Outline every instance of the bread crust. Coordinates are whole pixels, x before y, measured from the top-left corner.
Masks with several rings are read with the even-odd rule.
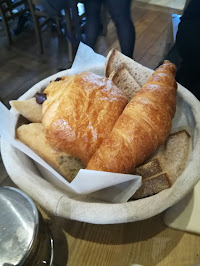
[[[126,68],[132,77],[136,80],[138,84],[142,87],[147,80],[149,76],[149,69],[141,65],[129,57],[126,56],[117,50],[113,48],[108,54],[106,58],[105,66],[104,71],[106,77],[110,77],[109,76],[113,71],[117,71],[118,68],[121,67],[122,64],[124,64]]]
[[[104,69],[105,74],[105,78],[106,77],[108,78],[112,71],[113,70],[114,70],[112,66],[114,62],[115,58],[117,54],[117,50],[113,48],[113,49],[110,50],[106,58],[106,61]]]

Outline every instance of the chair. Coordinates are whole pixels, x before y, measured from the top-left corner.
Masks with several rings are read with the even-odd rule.
[[[68,48],[69,57],[72,62],[73,60],[79,43],[82,39],[82,34],[85,26],[86,20],[86,16],[84,6],[84,1],[82,0],[69,0],[69,8],[64,10],[65,15],[66,27],[66,37],[67,37],[69,41]],[[81,9],[80,7],[81,4]]]
[[[10,29],[9,22],[15,18],[30,10],[29,9],[29,8],[26,0],[21,0],[13,2],[12,0],[0,0],[0,16],[2,17],[2,21],[5,29],[6,34],[9,44],[13,43],[12,42],[12,35]],[[17,10],[17,12],[14,11]]]
[[[48,22],[52,20],[45,12],[41,11],[38,7],[41,1],[37,0],[15,0],[14,2],[11,0],[0,0],[0,16],[2,17],[2,21],[4,26],[8,41],[8,42],[11,46],[12,42],[12,36],[9,23],[12,20],[17,17],[19,18],[26,12],[30,14],[33,20],[35,33],[36,33],[37,42],[39,46],[39,50],[41,54],[42,53],[44,52],[42,40],[42,29]],[[52,18],[55,20],[59,30],[60,30],[59,25],[60,16],[56,16]],[[14,12],[17,8],[18,12]],[[41,22],[40,21],[41,18],[43,18]]]
[[[48,23],[53,20],[55,20],[59,32],[60,34],[60,23],[61,17],[57,16],[51,17],[40,8],[38,8],[40,4],[40,1],[38,0],[27,0],[31,15],[32,15],[34,26],[35,31],[37,40],[39,47],[40,53],[44,53],[42,38],[42,28]],[[40,22],[41,18],[43,20]]]
[[[49,17],[46,13],[38,8],[40,4],[40,0],[15,0],[13,3],[13,0],[0,0],[0,14],[2,18],[8,39],[10,45],[12,42],[11,33],[9,27],[9,21],[20,15],[28,11],[31,15],[33,20],[35,33],[36,33],[37,42],[39,46],[40,53],[44,53],[42,38],[42,29],[47,23],[53,19],[56,23],[58,31],[62,32],[60,26],[62,20],[64,20],[65,28],[64,33],[67,41],[68,47],[69,60],[72,62],[73,60],[85,26],[86,20],[86,15],[83,7],[83,11],[80,15],[78,7],[80,3],[84,6],[84,0],[69,0],[69,7],[62,11],[62,16]],[[105,7],[103,7],[102,12],[103,30],[103,35],[106,35],[107,30],[107,26],[108,20],[107,11]],[[11,12],[16,8],[18,8],[21,6],[22,8],[16,13]]]
[[[73,1],[69,1],[69,8],[64,10],[65,22],[66,20],[65,27],[65,35],[68,41],[68,50],[69,60],[72,62],[74,58],[76,51],[78,40],[80,40],[80,26],[79,21],[80,23],[78,12],[77,2],[72,0]]]
[[[76,42],[80,37],[79,17],[77,8],[76,1],[72,0],[68,2],[70,7],[65,9],[61,11],[60,16],[58,15],[53,17],[49,17],[46,13],[38,8],[40,5],[40,0],[27,0],[28,4],[33,20],[37,41],[39,45],[40,52],[43,53],[44,51],[42,41],[42,29],[49,21],[54,20],[56,23],[58,31],[58,33],[63,33],[67,42],[68,48],[69,61],[72,62],[75,54]],[[64,32],[60,25],[64,23]],[[40,20],[42,17],[44,21],[40,22]]]
[[[66,32],[68,36],[70,42],[69,45],[69,54],[71,58],[72,62],[75,55],[77,46],[79,42],[82,38],[82,34],[84,33],[84,29],[87,22],[87,19],[84,6],[85,0],[72,0],[70,1],[69,2],[70,8],[65,10],[66,28]],[[103,26],[102,35],[106,37],[107,31],[107,26],[110,18],[108,14],[107,7],[103,4],[101,14],[101,18]],[[79,7],[80,3],[82,5],[81,12]]]

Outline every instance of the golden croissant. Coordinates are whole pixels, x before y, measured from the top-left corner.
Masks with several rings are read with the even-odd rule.
[[[157,148],[164,143],[170,133],[171,129],[172,119],[175,113],[176,107],[176,98],[177,84],[175,80],[175,76],[176,70],[175,65],[165,60],[164,63],[159,67],[156,70],[146,83],[135,95],[125,108],[117,120],[112,130],[109,134],[103,141],[100,146],[91,158],[87,166],[87,169],[123,173],[131,173],[135,167],[143,163],[146,159],[150,157]]]
[[[65,152],[79,159],[86,165],[91,157],[100,145],[102,141],[112,129],[120,114],[121,114],[127,103],[127,99],[121,91],[121,90],[116,87],[112,81],[108,79],[89,72],[83,72],[74,76],[66,77],[54,82],[51,82],[44,91],[47,95],[47,99],[43,104],[42,109],[43,115],[42,122],[45,128],[46,140],[55,150]]]

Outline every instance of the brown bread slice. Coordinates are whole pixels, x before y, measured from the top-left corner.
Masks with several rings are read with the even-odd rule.
[[[159,148],[157,152],[154,156],[153,158],[158,158],[162,169],[163,171],[168,173],[171,183],[173,184],[181,174],[184,169],[185,169],[191,150],[191,138],[189,134],[186,130],[180,130],[180,131],[170,134],[166,142]]]
[[[150,196],[154,195],[163,190],[171,187],[171,183],[169,177],[167,173],[162,172],[150,177],[142,179],[142,185],[131,198],[131,200],[134,199],[139,199]]]
[[[109,76],[109,77],[120,90],[122,90],[127,97],[129,101],[131,100],[134,95],[141,87],[136,80],[132,77],[124,64],[121,65],[121,66],[117,68],[117,70],[112,71],[112,72]]]
[[[123,64],[124,64],[132,77],[137,81],[137,83],[143,86],[151,74],[149,69],[147,67],[143,66],[132,59],[126,56],[120,52],[113,48],[107,55],[104,70],[105,76],[108,77],[113,72],[111,71],[115,71]]]
[[[142,177],[142,185],[137,192],[133,195],[131,199],[137,199],[153,195],[171,186],[181,174],[185,168],[188,161],[189,156],[191,149],[191,138],[187,130],[180,130],[180,131],[170,134],[164,145],[161,146],[153,157],[149,161],[135,169],[134,174],[141,175]]]
[[[150,177],[162,172],[162,167],[161,169],[160,163],[158,159],[159,158],[156,158],[152,160],[147,163],[144,164],[136,168],[134,173],[135,175],[139,175],[142,176],[143,179],[146,178]]]

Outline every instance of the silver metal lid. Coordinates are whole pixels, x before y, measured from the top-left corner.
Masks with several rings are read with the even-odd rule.
[[[38,212],[36,207],[31,199],[25,194],[21,191],[17,189],[9,187],[0,187],[0,265],[21,265],[28,255],[30,251],[33,241],[37,234],[39,220],[38,216]]]

